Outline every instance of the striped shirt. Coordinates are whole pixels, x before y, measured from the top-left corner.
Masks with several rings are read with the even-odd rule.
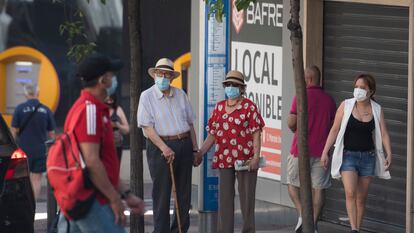
[[[142,128],[148,126],[153,127],[158,135],[163,136],[172,136],[184,133],[190,131],[190,125],[194,123],[195,119],[195,115],[189,101],[187,96],[183,90],[177,88],[171,87],[169,96],[167,97],[160,91],[156,85],[154,85],[142,93],[139,102],[137,115],[138,127]]]

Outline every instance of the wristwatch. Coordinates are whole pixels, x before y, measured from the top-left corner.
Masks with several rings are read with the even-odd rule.
[[[127,190],[122,193],[121,194],[121,199],[126,199],[131,192],[131,190],[129,189]]]

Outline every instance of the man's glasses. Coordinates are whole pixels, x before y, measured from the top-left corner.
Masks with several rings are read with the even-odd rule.
[[[168,79],[170,79],[174,77],[174,74],[172,72],[166,71],[162,71],[159,70],[155,71],[155,74],[158,76],[163,76]]]

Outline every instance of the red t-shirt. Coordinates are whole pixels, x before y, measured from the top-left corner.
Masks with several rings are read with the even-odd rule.
[[[206,129],[210,134],[214,135],[216,139],[215,150],[212,167],[215,168],[229,168],[234,167],[234,162],[237,160],[247,160],[254,156],[253,141],[253,133],[258,130],[261,130],[264,126],[264,122],[255,104],[245,97],[234,111],[229,114],[225,111],[226,100],[218,102],[209,120]]]
[[[93,96],[87,91],[83,90],[80,97],[79,97],[70,110],[66,119],[64,129],[66,130],[73,119],[75,112],[80,111],[80,118],[74,129],[74,131],[79,143],[95,143],[100,144],[100,152],[101,160],[105,168],[110,181],[115,188],[117,189],[119,181],[119,174],[120,168],[119,161],[117,156],[113,138],[113,133],[110,120],[108,107],[99,100]],[[97,198],[101,204],[106,204],[110,201],[101,193],[98,193]]]
[[[321,157],[327,138],[335,117],[336,109],[336,105],[332,97],[323,91],[321,87],[317,86],[312,86],[307,88],[308,112],[308,141],[309,155],[312,157]],[[290,153],[296,157],[298,155],[297,142],[297,136],[295,131],[291,148]],[[297,110],[296,95],[293,100],[290,112],[292,114],[297,114]]]

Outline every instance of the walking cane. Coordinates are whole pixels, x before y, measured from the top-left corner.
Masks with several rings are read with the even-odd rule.
[[[172,163],[173,162],[169,163],[169,167],[172,183],[172,187],[174,202],[175,202],[176,212],[177,221],[178,223],[179,233],[182,233],[182,229],[181,225],[180,214],[178,202],[176,191],[176,187],[175,180],[174,172]]]

